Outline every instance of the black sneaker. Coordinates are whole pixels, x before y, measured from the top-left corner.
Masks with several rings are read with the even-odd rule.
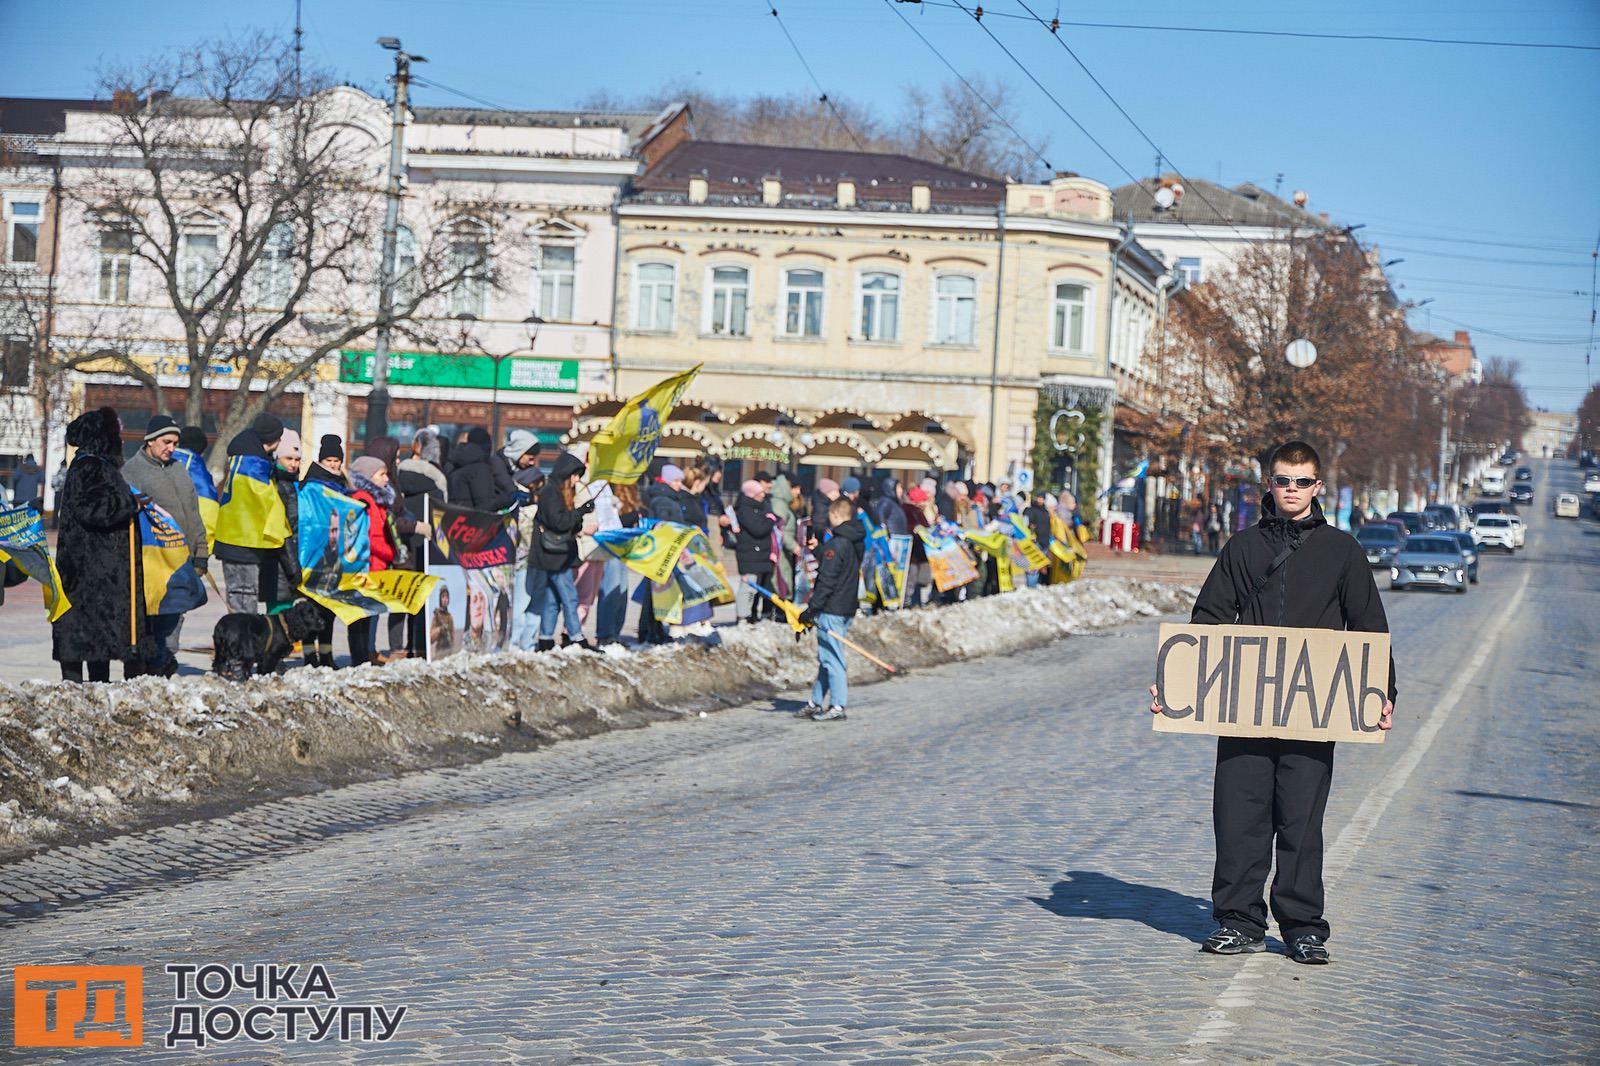
[[[1330,963],[1331,958],[1323,937],[1317,934],[1306,934],[1290,939],[1287,954],[1294,962],[1311,965],[1325,965]]]
[[[1266,947],[1264,934],[1253,935],[1230,927],[1221,927],[1212,933],[1201,945],[1200,952],[1222,955],[1236,955],[1264,952]]]
[[[847,714],[844,708],[835,706],[819,710],[811,715],[812,721],[841,721],[847,719]]]
[[[809,702],[792,713],[795,719],[811,719],[815,714],[819,713],[824,709],[813,703]]]

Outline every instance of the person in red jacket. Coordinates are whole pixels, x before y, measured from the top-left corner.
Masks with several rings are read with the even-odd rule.
[[[392,528],[391,507],[394,501],[394,489],[390,482],[387,466],[381,458],[365,455],[354,460],[349,468],[354,490],[351,495],[366,507],[369,520],[369,571],[376,572],[390,568],[396,557],[396,531]],[[374,661],[375,619],[369,615],[349,625],[349,637],[352,666]]]

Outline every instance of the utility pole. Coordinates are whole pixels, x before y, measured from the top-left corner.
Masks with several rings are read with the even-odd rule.
[[[411,62],[426,62],[425,57],[407,54],[396,37],[379,37],[376,44],[395,52],[395,73],[393,77],[392,126],[386,207],[380,266],[379,313],[374,348],[371,388],[369,392],[364,438],[369,441],[388,432],[388,411],[390,398],[387,386],[389,349],[394,299],[398,217],[404,190],[404,138]]]

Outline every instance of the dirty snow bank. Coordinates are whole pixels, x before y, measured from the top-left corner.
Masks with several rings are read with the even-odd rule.
[[[797,645],[786,625],[718,629],[716,636],[651,649],[459,656],[433,664],[418,660],[337,672],[308,667],[238,685],[205,676],[86,685],[34,682],[0,686],[0,856],[38,842],[180,813],[191,806],[326,786],[353,779],[446,763],[738,704],[809,683],[815,669],[811,637]],[[1195,590],[1125,579],[1085,579],[1062,588],[1027,590],[959,605],[859,619],[850,638],[898,666],[915,668],[1021,649],[1133,619],[1188,609]],[[878,680],[881,673],[851,653],[851,679]]]

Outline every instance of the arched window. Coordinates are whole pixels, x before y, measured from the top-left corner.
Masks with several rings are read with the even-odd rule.
[[[820,337],[822,332],[825,285],[824,272],[814,269],[791,269],[784,273],[784,334],[793,337]]]
[[[534,282],[536,299],[534,311],[542,320],[563,322],[572,321],[575,285],[576,245],[569,240],[556,239],[542,242],[537,246]]]
[[[488,227],[479,221],[467,219],[456,223],[452,229],[449,246],[449,271],[456,279],[449,292],[448,311],[451,316],[469,315],[480,319],[486,315],[489,284],[490,254],[490,236]]]
[[[711,268],[709,311],[706,331],[713,334],[729,336],[746,336],[748,331],[749,270],[743,267],[723,266]]]
[[[971,275],[943,274],[936,278],[935,289],[934,344],[971,345],[975,340],[975,321],[977,297],[977,281]]]
[[[1088,287],[1070,283],[1059,283],[1054,288],[1051,347],[1060,350],[1076,352],[1088,351],[1091,341],[1091,333],[1089,317],[1090,297]]]
[[[99,298],[103,303],[126,304],[130,302],[131,273],[133,260],[133,233],[126,229],[111,229],[101,231],[99,253]]]
[[[898,305],[900,289],[900,276],[891,272],[867,272],[860,276],[858,299],[859,339],[874,341],[894,341],[899,339],[898,316]]]
[[[641,262],[636,265],[634,275],[633,325],[636,330],[668,332],[674,328],[676,281],[676,267],[668,262]]]
[[[269,231],[256,267],[257,293],[257,306],[269,308],[283,308],[288,301],[293,284],[294,230],[289,223],[278,223]]]

